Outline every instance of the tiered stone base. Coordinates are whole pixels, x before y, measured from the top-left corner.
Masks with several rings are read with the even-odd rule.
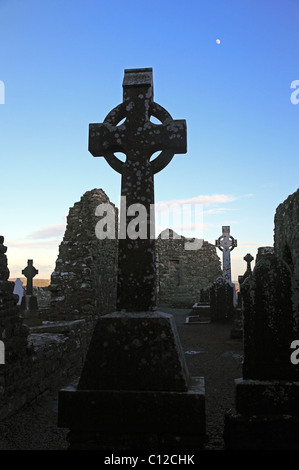
[[[116,313],[103,316],[97,322],[77,389],[73,388],[64,389],[59,392],[58,426],[69,428],[70,449],[141,449],[145,450],[160,449],[201,449],[205,441],[205,392],[204,379],[200,377],[190,378],[172,315],[159,312],[145,313]]]

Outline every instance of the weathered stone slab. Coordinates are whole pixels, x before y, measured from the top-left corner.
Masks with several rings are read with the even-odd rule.
[[[254,269],[253,274],[244,281],[241,288],[244,305],[244,352],[243,379],[278,380],[299,380],[299,366],[291,364],[290,357],[290,346],[293,340],[297,339],[296,328],[291,297],[291,282],[290,271],[285,263],[276,258],[275,254],[264,254],[259,260]]]
[[[278,207],[275,217],[275,247],[259,247],[254,270],[241,284],[242,305],[244,309],[244,350],[243,379],[236,380],[236,414],[229,413],[225,419],[224,437],[227,450],[299,450],[299,366],[296,360],[292,360],[293,342],[297,343],[299,337],[298,278],[295,267],[297,263],[295,253],[298,253],[299,192],[297,191]]]

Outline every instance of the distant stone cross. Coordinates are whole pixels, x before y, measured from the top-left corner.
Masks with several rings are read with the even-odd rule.
[[[27,278],[27,282],[26,295],[33,295],[33,278],[38,274],[38,270],[33,266],[33,260],[28,260],[28,263],[26,267],[22,270],[22,274]]]
[[[230,226],[222,226],[222,236],[218,238],[215,242],[216,247],[218,247],[223,253],[223,278],[230,282],[231,282],[231,270],[230,253],[237,245],[237,241],[230,234]]]
[[[109,113],[102,124],[89,124],[89,150],[94,157],[103,156],[112,168],[122,175],[121,190],[122,201],[120,211],[120,220],[126,228],[126,233],[121,233],[119,241],[117,310],[136,311],[150,311],[155,309],[156,303],[155,234],[153,207],[154,201],[154,175],[166,167],[176,153],[186,153],[186,120],[174,120],[166,110],[153,101],[153,76],[151,68],[125,70],[123,84],[123,102]],[[133,232],[128,233],[132,225],[132,219],[136,217],[137,212],[140,219]],[[123,152],[126,156],[125,163],[115,156],[114,152]],[[150,120],[153,116],[162,123],[156,124]],[[150,162],[152,155],[159,150],[159,155]],[[137,235],[141,232],[147,234],[142,237]],[[127,211],[132,205],[133,211]]]
[[[252,273],[251,266],[251,262],[252,262],[254,258],[253,257],[249,252],[243,259],[244,259],[244,262],[245,260],[247,264],[247,268],[245,273],[244,276],[246,276],[246,277]]]

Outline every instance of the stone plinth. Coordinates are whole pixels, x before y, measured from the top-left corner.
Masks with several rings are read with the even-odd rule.
[[[141,449],[188,448],[202,448],[205,438],[205,393],[204,380],[201,376],[190,378],[172,315],[159,312],[149,313],[114,313],[98,318],[77,389],[62,389],[59,394],[59,426],[70,428],[70,449]]]
[[[233,284],[228,281],[223,277],[219,277],[215,281],[210,288],[210,302],[211,322],[224,322],[231,321],[233,316],[234,308],[233,300],[234,298],[234,288]]]
[[[21,303],[21,307],[22,315],[25,319],[26,318],[38,317],[39,313],[38,311],[38,307],[37,298],[33,295],[24,295],[22,298]]]
[[[225,417],[225,426],[224,437],[227,450],[299,450],[299,382],[248,380],[238,379],[235,381],[236,391],[236,414],[229,413]]]

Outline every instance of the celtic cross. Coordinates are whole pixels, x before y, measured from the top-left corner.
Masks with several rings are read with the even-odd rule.
[[[154,222],[152,210],[154,202],[154,175],[166,167],[175,154],[186,153],[186,120],[173,120],[170,114],[162,107],[153,101],[153,76],[151,68],[125,70],[123,84],[123,102],[111,111],[102,124],[89,124],[89,152],[96,157],[103,156],[111,167],[122,175],[121,186],[121,195],[125,205],[121,204],[120,213],[120,220],[125,221],[126,235],[119,238],[118,272],[117,309],[137,312],[154,310],[156,306],[156,272]],[[143,215],[132,234],[128,235],[128,228],[136,214]],[[125,163],[116,157],[115,152],[123,152],[126,156]],[[151,161],[152,155],[159,150],[159,155]],[[160,124],[152,122],[151,117],[158,119]],[[126,211],[130,206],[134,211]],[[138,236],[142,232],[145,236]]]
[[[223,253],[223,277],[229,282],[231,282],[231,270],[230,253],[237,245],[237,241],[230,234],[230,226],[222,226],[222,235],[215,242],[216,247],[220,249]]]
[[[33,277],[38,274],[38,270],[33,266],[33,260],[28,260],[28,263],[26,267],[22,271],[22,273],[27,279],[26,295],[33,295]]]

